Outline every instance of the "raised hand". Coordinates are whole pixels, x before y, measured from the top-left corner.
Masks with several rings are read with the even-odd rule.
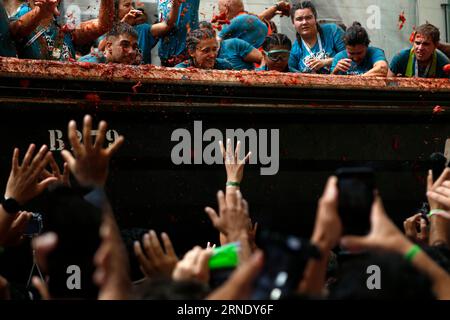
[[[196,280],[203,283],[208,283],[210,274],[209,273],[209,268],[208,263],[210,258],[212,254],[212,249],[203,249],[197,246],[187,253],[182,260],[178,262],[173,272],[172,276],[173,280],[178,281],[183,281]]]
[[[144,235],[142,240],[143,244],[143,249],[137,240],[134,244],[134,252],[139,261],[141,270],[146,277],[151,278],[163,277],[167,278],[171,278],[174,269],[178,262],[178,258],[175,252],[169,237],[166,233],[162,233],[161,235],[163,246],[161,244],[155,232],[152,229],[150,232]]]
[[[121,135],[112,145],[107,148],[103,148],[107,127],[106,121],[101,121],[99,125],[97,138],[93,145],[91,136],[92,124],[92,116],[86,115],[84,119],[84,126],[83,131],[84,143],[80,143],[77,138],[75,121],[70,121],[68,128],[68,134],[69,140],[73,148],[74,156],[67,150],[63,150],[61,154],[64,159],[68,164],[70,170],[77,180],[82,186],[95,187],[102,187],[105,185],[108,175],[109,162],[111,158],[124,142],[124,138]]]

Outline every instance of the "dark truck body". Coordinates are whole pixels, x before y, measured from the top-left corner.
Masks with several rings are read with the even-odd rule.
[[[427,80],[316,76],[312,75],[219,71],[178,70],[147,66],[142,67],[0,59],[0,145],[1,181],[6,184],[13,147],[18,145],[23,151],[30,142],[49,145],[58,159],[62,141],[67,142],[67,122],[75,118],[80,129],[84,113],[92,114],[96,122],[101,119],[108,121],[111,130],[107,139],[113,140],[115,132],[125,136],[126,142],[113,161],[107,189],[121,228],[143,227],[168,232],[180,252],[195,244],[206,245],[207,241],[217,242],[218,238],[203,210],[206,205],[216,207],[216,192],[225,186],[225,169],[220,165],[173,165],[170,152],[177,143],[170,140],[173,130],[184,127],[193,134],[194,121],[202,121],[203,132],[209,128],[226,129],[279,129],[280,166],[277,176],[260,176],[260,165],[246,166],[242,190],[250,205],[251,216],[263,226],[309,237],[313,224],[316,205],[328,176],[341,166],[371,165],[377,170],[377,183],[389,215],[399,224],[425,201],[426,175],[429,155],[434,152],[442,152],[450,132],[450,111],[445,111],[450,105],[450,82],[446,80]]]

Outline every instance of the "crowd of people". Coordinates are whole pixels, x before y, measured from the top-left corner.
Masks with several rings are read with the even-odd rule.
[[[76,121],[69,122],[68,134],[71,149],[62,151],[63,165],[57,163],[47,146],[38,147],[32,143],[23,156],[17,147],[13,153],[9,178],[6,184],[5,195],[0,207],[0,246],[12,250],[32,233],[32,246],[38,268],[22,288],[26,292],[18,296],[18,288],[0,276],[0,297],[4,299],[121,299],[208,299],[215,300],[238,299],[384,299],[393,298],[424,299],[450,299],[450,169],[446,168],[438,179],[433,179],[433,172],[429,173],[426,195],[428,199],[427,210],[404,221],[404,233],[392,222],[385,210],[380,196],[374,191],[370,220],[370,231],[366,234],[351,235],[342,217],[337,176],[330,177],[317,206],[315,225],[310,239],[302,239],[268,232],[270,226],[259,225],[253,221],[248,204],[240,190],[245,166],[252,154],[244,156],[240,141],[233,150],[232,141],[220,142],[227,178],[224,191],[217,192],[217,209],[206,207],[205,211],[217,233],[218,244],[199,244],[183,255],[178,255],[167,233],[145,232],[130,244],[117,225],[112,208],[104,191],[108,178],[109,162],[124,142],[124,137],[120,137],[111,145],[104,147],[107,122],[99,122],[96,139],[92,138],[93,120],[88,114],[84,119],[82,133],[87,139],[78,141]],[[35,198],[46,194],[45,225],[41,228],[29,230],[37,218],[28,211]],[[382,270],[380,290],[370,290],[365,267],[375,265]],[[129,268],[131,262],[139,265],[139,276]],[[78,269],[82,272],[79,280],[71,274]]]
[[[101,0],[98,18],[75,25],[71,23],[62,24],[58,8],[61,0],[32,0],[23,2],[16,0],[4,0],[0,10],[0,56],[65,61],[80,61],[93,63],[152,64],[151,51],[159,43],[158,53],[162,66],[168,67],[229,70],[248,70],[340,75],[356,75],[388,77],[448,78],[450,73],[450,45],[441,41],[439,29],[429,23],[417,27],[411,37],[412,46],[401,51],[389,63],[383,49],[372,46],[367,31],[356,21],[350,26],[332,23],[319,24],[318,13],[312,1],[279,2],[259,14],[248,13],[242,0],[218,0],[219,14],[210,21],[199,21],[199,10],[200,0],[159,0],[158,5],[158,22],[151,23],[144,9],[136,8],[132,0]],[[277,15],[289,17],[296,31],[296,39],[289,39],[286,35],[277,32],[277,28],[272,19]]]
[[[92,116],[85,115],[82,130],[83,141],[79,141],[76,121],[69,122],[67,135],[71,145],[60,153],[65,163],[58,163],[47,147],[31,144],[24,154],[17,147],[12,154],[11,169],[0,208],[0,257],[4,248],[12,251],[22,243],[30,240],[37,270],[30,279],[10,280],[0,276],[0,299],[185,299],[190,300],[279,299],[450,299],[450,168],[445,169],[440,177],[428,176],[426,209],[404,221],[403,232],[390,220],[380,196],[374,189],[370,217],[370,230],[365,234],[349,234],[342,217],[337,176],[330,177],[318,202],[314,229],[309,240],[269,232],[270,226],[259,225],[252,218],[250,207],[240,188],[251,153],[244,155],[240,142],[229,141],[219,142],[227,178],[223,190],[217,192],[217,208],[206,207],[205,212],[220,239],[216,244],[199,244],[181,255],[165,230],[149,230],[130,241],[119,227],[105,191],[111,158],[119,151],[125,140],[122,136],[105,148],[107,122],[100,121],[95,136]],[[446,78],[445,65],[449,64],[449,47],[441,43],[439,30],[429,23],[416,28],[412,47],[400,52],[389,65],[381,48],[372,47],[366,30],[357,21],[345,30],[336,24],[317,24],[317,10],[310,1],[288,3],[283,1],[257,15],[246,12],[241,0],[219,0],[220,15],[211,22],[198,21],[199,0],[161,0],[159,23],[150,24],[142,10],[136,10],[130,0],[101,0],[99,18],[76,26],[61,26],[58,20],[58,0],[33,0],[1,7],[1,55],[32,59],[75,61],[78,46],[88,45],[90,52],[78,59],[85,62],[134,64],[151,63],[150,51],[158,42],[161,61],[165,67],[314,73],[318,74]],[[297,32],[295,42],[279,32],[270,20],[277,14],[290,16]],[[368,284],[366,266],[378,266],[382,271],[382,288],[373,291]],[[38,197],[43,204],[44,226],[41,217],[29,211]],[[223,22],[223,28],[217,33],[217,21]],[[138,272],[130,267],[138,264]],[[8,8],[9,19],[4,8]]]

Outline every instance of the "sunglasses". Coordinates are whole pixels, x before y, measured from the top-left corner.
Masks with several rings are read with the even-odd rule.
[[[288,60],[290,56],[290,51],[288,50],[274,50],[270,51],[264,51],[267,56],[270,60],[274,62],[283,61],[283,62],[288,61]]]

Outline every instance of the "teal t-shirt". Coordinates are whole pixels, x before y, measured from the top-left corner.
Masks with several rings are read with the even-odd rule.
[[[9,28],[9,20],[6,11],[3,6],[3,2],[0,2],[0,56],[9,57],[15,57],[16,55],[16,49],[13,41],[11,38]]]
[[[251,45],[256,48],[260,48],[264,42],[265,39],[268,33],[268,29],[267,25],[256,16],[249,14],[242,14],[237,16],[231,20],[229,25],[224,25],[222,30],[219,35],[221,39],[226,40],[226,39],[237,38],[241,39],[247,42]]]
[[[312,73],[312,70],[308,67],[306,62],[311,58],[320,59],[325,59],[332,58],[337,54],[345,49],[345,45],[343,40],[344,32],[340,27],[335,24],[322,24],[320,33],[321,41],[316,43],[314,47],[310,49],[311,53],[308,50],[303,43],[303,41],[296,40],[292,48],[289,62],[289,66],[294,69],[298,70],[303,73]],[[326,74],[330,73],[330,68],[323,68],[317,73]]]
[[[360,75],[364,74],[369,71],[374,67],[374,64],[380,61],[387,61],[383,50],[375,47],[369,47],[366,55],[364,59],[361,64],[352,63],[352,66],[345,74],[341,72],[338,74],[343,75]],[[335,56],[332,64],[331,71],[333,71],[340,60],[349,58],[346,49]]]
[[[158,40],[152,35],[151,30],[152,25],[146,23],[141,24],[133,26],[138,35],[138,46],[143,58],[143,64],[151,64],[151,51],[153,47],[157,44]]]
[[[90,53],[78,59],[78,62],[82,62],[97,63],[106,63],[106,59],[103,54],[99,53],[95,53],[97,54]]]
[[[251,63],[245,62],[243,59],[255,49],[255,48],[245,41],[237,38],[232,38],[234,39],[223,40],[220,45],[220,50],[218,56],[218,58],[228,61],[232,66],[234,70],[253,70],[255,66]]]
[[[70,33],[66,33],[60,32],[60,28],[55,19],[46,29],[39,27],[28,36],[17,42],[17,49],[19,58],[32,59],[54,60],[65,61],[75,58],[75,49],[72,41],[72,37]],[[27,4],[24,4],[19,10],[11,19],[16,20],[32,10]]]
[[[391,71],[396,75],[400,75],[405,76],[407,71],[407,67],[410,55],[411,49],[412,48],[406,49],[401,51],[396,55],[392,59],[390,66]],[[436,78],[448,78],[449,76],[443,71],[443,67],[448,64],[450,64],[450,59],[440,51],[437,51],[437,63]],[[419,77],[426,78],[428,77],[428,74],[425,74],[425,70],[419,70]],[[414,57],[413,70],[415,70],[416,60]]]
[[[181,4],[177,21],[173,29],[165,36],[161,38],[159,45],[159,55],[162,61],[184,54],[186,51],[186,40],[188,29],[193,30],[198,29],[198,21],[199,23],[198,15],[200,0],[184,0]],[[158,2],[159,22],[167,20],[169,14],[171,10],[172,0],[159,0]]]

